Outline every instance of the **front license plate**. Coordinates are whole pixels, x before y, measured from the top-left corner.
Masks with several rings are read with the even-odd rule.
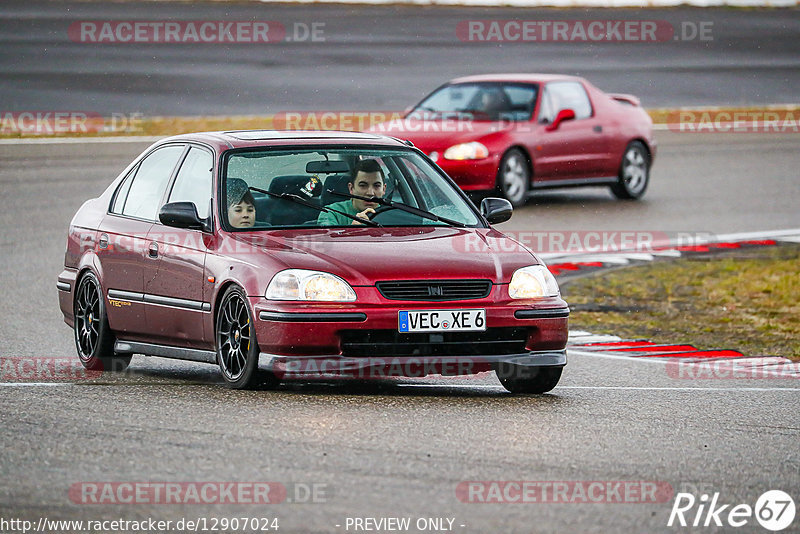
[[[485,309],[462,309],[458,310],[430,310],[398,311],[398,332],[428,332],[451,331],[486,331],[486,314]]]

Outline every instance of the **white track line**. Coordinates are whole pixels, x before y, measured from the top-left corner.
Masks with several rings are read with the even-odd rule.
[[[554,391],[563,390],[619,390],[623,391],[627,390],[636,391],[710,391],[737,392],[741,391],[748,392],[760,392],[783,391],[800,392],[800,388],[778,387],[680,387],[663,386],[665,387],[649,386],[557,386]],[[398,387],[428,388],[473,389],[497,391],[506,391],[502,386],[458,384],[397,384]]]
[[[11,388],[33,387],[38,386],[72,386],[76,385],[72,382],[0,382],[0,387]]]
[[[652,358],[638,358],[629,356],[625,356],[600,352],[588,351],[584,351],[573,349],[567,346],[568,355],[575,355],[593,357],[640,362],[644,363],[659,364],[666,365],[667,361],[660,360]]]
[[[556,389],[583,389],[606,390],[631,390],[658,391],[662,390],[667,391],[691,391],[695,390],[704,391],[738,391],[757,392],[780,391],[789,391],[800,392],[800,388],[764,387],[766,388],[750,387],[658,387],[636,386],[565,386],[559,387],[558,385]]]

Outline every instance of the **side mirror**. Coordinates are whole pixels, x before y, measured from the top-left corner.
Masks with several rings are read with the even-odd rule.
[[[159,212],[159,221],[163,224],[171,227],[191,229],[199,229],[208,232],[212,231],[210,222],[210,218],[204,220],[199,218],[195,204],[192,202],[173,202],[163,205]]]
[[[546,126],[545,131],[553,131],[557,129],[562,122],[575,119],[575,114],[574,110],[570,109],[561,109],[557,114],[555,118],[552,123]]]
[[[511,218],[513,211],[512,205],[508,200],[500,198],[489,197],[483,199],[481,202],[481,213],[487,220],[491,224],[501,223],[507,221]]]

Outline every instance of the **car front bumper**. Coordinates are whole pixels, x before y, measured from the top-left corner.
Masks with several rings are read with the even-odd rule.
[[[425,376],[429,374],[460,375],[490,370],[500,362],[524,366],[562,366],[566,364],[566,347],[569,309],[561,298],[551,298],[546,305],[536,306],[507,303],[498,304],[484,301],[394,303],[380,306],[348,305],[277,305],[264,299],[251,299],[260,354],[259,367],[288,375],[360,374],[395,376]],[[410,333],[398,332],[398,312],[403,310],[486,309],[486,330],[481,332],[432,332]]]
[[[477,160],[447,160],[440,156],[435,162],[441,168],[454,180],[461,189],[466,190],[483,190],[494,189],[499,165],[499,156],[495,154],[491,154],[488,158]]]

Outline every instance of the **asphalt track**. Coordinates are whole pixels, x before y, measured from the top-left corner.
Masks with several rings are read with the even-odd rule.
[[[275,392],[235,392],[224,389],[215,367],[137,356],[129,373],[48,385],[0,385],[1,461],[0,517],[37,519],[162,519],[226,517],[278,517],[282,532],[345,532],[347,517],[455,517],[454,532],[664,532],[673,501],[644,504],[469,504],[458,500],[456,490],[461,481],[654,481],[668,484],[673,492],[719,492],[722,502],[753,504],[769,488],[795,492],[800,485],[800,457],[796,451],[800,422],[794,409],[800,389],[795,379],[675,379],[663,364],[572,353],[561,383],[550,395],[534,397],[507,395],[492,374],[468,378],[290,384]],[[617,203],[606,190],[574,190],[538,194],[503,227],[507,229],[591,230],[595,228],[728,231],[798,227],[796,166],[799,140],[796,135],[700,136],[664,132],[659,137],[661,152],[645,202]],[[2,251],[3,356],[74,358],[71,330],[61,321],[54,284],[63,259],[64,234],[72,214],[84,200],[97,194],[147,143],[0,144]],[[258,505],[75,504],[68,495],[73,484],[98,481],[165,482],[248,481],[322,485],[327,496],[315,503]]]
[[[694,494],[720,492],[720,502],[753,504],[768,489],[784,489],[800,502],[798,387],[797,380],[695,380],[671,378],[663,364],[571,353],[562,382],[550,395],[508,396],[494,377],[290,384],[275,392],[233,392],[223,388],[215,367],[136,356],[129,373],[48,385],[0,384],[0,519],[170,519],[212,517],[279,517],[282,532],[344,532],[347,517],[454,517],[454,532],[665,532],[673,499],[653,504],[466,504],[457,499],[456,488],[461,481],[657,481]],[[645,17],[635,10],[593,11],[305,7],[262,5],[124,4],[5,2],[0,7],[0,96],[3,110],[59,109],[154,114],[264,113],[299,108],[380,109],[401,107],[451,75],[491,70],[563,70],[586,75],[604,89],[636,93],[650,106],[681,104],[753,104],[798,101],[797,10],[673,9],[648,12],[646,17],[680,22],[713,19],[718,33],[712,43],[495,45],[466,46],[452,37],[456,21],[472,18]],[[798,135],[684,134],[662,132],[651,187],[642,203],[617,202],[604,189],[539,193],[502,228],[511,231],[629,230],[724,233],[799,227]],[[98,195],[145,143],[0,144],[0,263],[1,357],[73,358],[72,334],[60,318],[54,284],[63,260],[64,236],[71,216],[85,199]],[[127,18],[145,20],[167,17],[325,21],[328,43],[283,43],[272,48],[158,45],[93,48],[67,42],[64,27],[70,20]],[[68,496],[72,485],[92,481],[170,482],[245,481],[325,485],[327,496],[315,503],[258,505],[75,504]],[[763,532],[753,521],[739,532]]]
[[[605,91],[636,94],[646,107],[797,103],[800,71],[797,43],[800,38],[800,11],[794,9],[697,8],[573,10],[374,6],[334,6],[223,2],[44,2],[40,0],[4,0],[0,6],[0,111],[67,110],[101,113],[141,113],[145,116],[263,114],[300,110],[402,110],[451,77],[490,72],[551,72],[582,75]],[[273,21],[284,25],[293,40],[264,44],[95,44],[70,41],[67,31],[70,24],[85,21],[144,21]],[[657,20],[675,27],[677,39],[655,42],[461,42],[456,33],[459,22],[473,20],[513,20],[527,21]],[[294,39],[294,24],[321,24],[323,42]],[[682,40],[700,27],[709,28],[708,40]]]

